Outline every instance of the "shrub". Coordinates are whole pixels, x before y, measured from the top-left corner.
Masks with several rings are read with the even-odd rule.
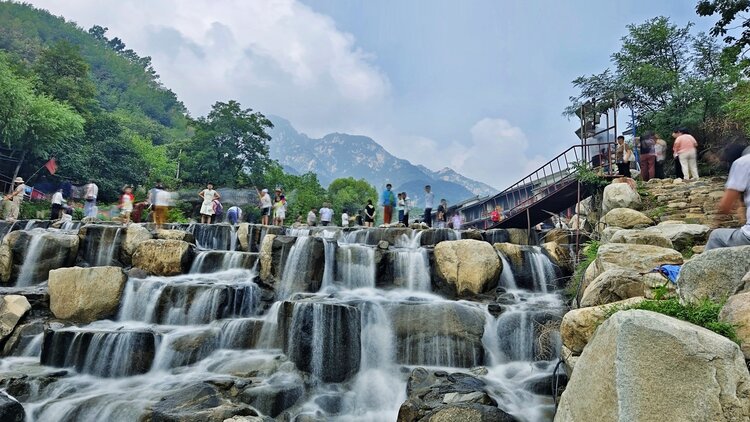
[[[574,273],[565,289],[565,294],[571,298],[576,298],[583,275],[588,267],[597,257],[600,241],[592,240],[584,243],[583,254],[583,259],[577,266]]]
[[[708,329],[731,340],[740,345],[740,340],[737,336],[736,327],[731,324],[719,321],[719,313],[723,306],[723,303],[718,303],[705,299],[698,304],[694,304],[682,305],[676,298],[665,300],[649,300],[641,302],[631,306],[623,307],[619,307],[615,306],[608,308],[608,317],[621,310],[636,309],[646,310],[656,312],[676,318]]]

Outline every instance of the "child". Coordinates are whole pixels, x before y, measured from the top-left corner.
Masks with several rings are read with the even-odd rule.
[[[281,194],[276,201],[273,206],[274,218],[274,225],[283,226],[285,218],[286,208],[286,202],[285,195]]]
[[[342,219],[342,227],[349,227],[349,216],[346,210],[344,210],[341,217]]]
[[[121,218],[124,224],[129,224],[131,215],[134,205],[134,196],[132,192],[132,187],[126,185],[123,189],[123,193],[120,198],[120,201],[118,206],[121,211]]]

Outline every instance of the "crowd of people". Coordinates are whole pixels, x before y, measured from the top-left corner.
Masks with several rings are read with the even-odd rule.
[[[607,148],[602,148],[599,154],[592,158],[592,166],[606,172],[632,178],[632,170],[636,167],[635,163],[638,162],[640,170],[640,177],[644,182],[654,178],[660,179],[665,177],[665,163],[667,158],[668,144],[660,135],[648,131],[643,135],[634,139],[633,145],[626,142],[625,137],[621,135],[617,137],[614,152]],[[699,176],[697,164],[697,140],[685,128],[677,128],[672,133],[674,143],[672,148],[675,166],[676,177],[687,180],[698,180]],[[610,165],[613,160],[616,166],[616,174]]]

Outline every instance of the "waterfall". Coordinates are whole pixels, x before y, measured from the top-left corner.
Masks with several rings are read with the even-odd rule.
[[[56,330],[49,330],[45,333],[44,344],[41,355],[41,364],[59,367],[71,367],[80,373],[85,373],[105,377],[118,377],[147,372],[152,363],[156,342],[156,336],[152,331],[134,330],[117,330],[103,331],[72,328]]]
[[[205,324],[217,319],[231,317],[243,317],[256,315],[260,302],[260,289],[252,280],[253,272],[236,270],[222,273],[230,279],[217,283],[211,279],[196,275],[188,275],[170,278],[153,277],[144,280],[132,279],[127,282],[124,292],[119,317],[120,321],[138,321],[163,324],[181,325]]]
[[[123,228],[118,226],[96,225],[85,225],[86,232],[83,249],[83,259],[91,266],[103,266],[114,265],[114,261],[120,248],[122,234]]]
[[[324,240],[324,268],[323,279],[321,287],[321,290],[325,290],[333,287],[335,278],[336,250],[337,250],[336,245],[332,240]]]
[[[201,273],[212,273],[221,271],[225,271],[233,269],[252,269],[257,261],[257,254],[253,253],[234,251],[200,251],[195,258],[188,273],[194,274]]]
[[[23,262],[20,269],[16,285],[20,287],[24,287],[32,285],[37,280],[33,280],[35,273],[35,266],[40,259],[42,254],[44,241],[43,236],[44,232],[31,234],[31,238],[27,247]]]
[[[356,244],[340,244],[336,254],[336,268],[338,279],[336,283],[341,286],[348,289],[375,287],[375,252],[374,248],[369,246]]]
[[[394,279],[394,284],[401,286],[413,291],[431,291],[431,284],[429,262],[429,258],[427,249],[421,246],[421,238],[424,232],[420,231],[418,232],[413,232],[410,238],[402,234],[396,243],[396,248],[392,252]]]
[[[280,307],[283,302],[276,300],[262,319],[262,327],[258,337],[257,348],[260,349],[278,349],[282,347],[281,342],[281,337],[279,337],[278,326],[279,328],[278,320]]]
[[[193,235],[197,247],[202,250],[236,250],[236,228],[228,224],[204,224],[192,223],[188,226],[186,231]]]
[[[310,264],[308,259],[309,249],[312,243],[312,238],[307,236],[297,238],[294,244],[291,248],[285,264],[280,285],[277,291],[277,300],[282,300],[290,297],[294,293],[306,290],[304,283],[307,280],[302,280],[300,276],[306,273]]]
[[[556,276],[554,268],[548,257],[544,254],[539,246],[533,246],[530,252],[527,256],[530,261],[531,272],[534,282],[535,290],[547,293],[550,282],[553,282]]]
[[[502,264],[502,270],[500,278],[500,285],[507,289],[516,289],[518,288],[513,271],[510,263],[507,259],[504,254],[500,253],[500,257]]]

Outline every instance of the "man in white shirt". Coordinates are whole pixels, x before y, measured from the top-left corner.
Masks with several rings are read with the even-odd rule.
[[[262,191],[258,193],[260,201],[261,215],[261,224],[268,225],[272,207],[272,201],[267,189],[263,189]]]
[[[63,197],[62,188],[58,188],[56,192],[53,195],[51,199],[51,211],[50,220],[56,220],[60,218],[60,213],[63,207],[64,198]]]
[[[745,145],[731,144],[724,148],[723,160],[731,165],[729,176],[726,185],[726,190],[719,204],[718,209],[721,214],[730,214],[744,193],[744,201],[746,216],[746,223],[743,227],[736,229],[717,229],[712,231],[705,248],[705,250],[727,247],[750,245],[750,147],[745,148]]]
[[[425,188],[425,201],[424,210],[423,221],[428,227],[432,227],[432,212],[434,201],[434,194],[431,190],[431,186],[426,184]]]
[[[89,180],[89,182],[84,188],[85,193],[84,196],[85,203],[84,206],[84,217],[90,217],[95,218],[97,215],[97,211],[96,204],[98,193],[98,187],[93,180]]]
[[[319,211],[321,223],[322,226],[326,226],[330,225],[331,222],[333,217],[333,211],[330,207],[330,203],[324,203],[322,208]]]

